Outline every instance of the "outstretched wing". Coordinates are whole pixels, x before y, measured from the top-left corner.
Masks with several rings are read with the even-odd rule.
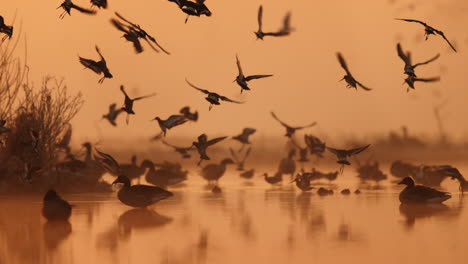
[[[243,76],[243,72],[241,66],[239,58],[238,60],[238,56],[236,53],[236,62],[238,70],[240,76]]]
[[[125,18],[117,12],[115,12],[115,15],[132,26],[133,27],[138,29],[142,29],[139,26],[133,23]]]
[[[92,15],[96,14],[96,11],[94,10],[83,8],[76,5],[72,3],[71,2],[72,8],[74,8],[80,12],[82,13],[89,14],[94,14]]]
[[[235,103],[239,104],[243,104],[245,102],[241,102],[230,99],[227,97],[219,95],[219,98],[224,101]]]
[[[361,83],[357,81],[355,82],[363,89],[367,91],[371,91],[372,89],[365,86]]]
[[[349,156],[355,155],[367,149],[370,145],[371,144],[361,147],[349,150],[347,150]]]
[[[437,55],[427,61],[415,64],[413,67],[415,68],[421,65],[424,65],[434,61],[440,57],[440,54],[437,54]]]
[[[291,127],[279,119],[273,111],[271,111],[271,114],[274,119],[279,122],[282,126],[287,127]]]
[[[105,60],[103,56],[100,51],[100,50],[96,44],[95,48],[102,61],[106,62],[105,61]]]
[[[93,60],[87,59],[80,57],[79,56],[79,60],[81,64],[85,67],[90,69],[96,73],[98,74],[102,73],[101,67],[98,67],[96,62]]]
[[[330,151],[332,153],[336,155],[337,155],[341,152],[344,150],[342,150],[329,147],[326,147],[326,149]]]
[[[318,122],[314,122],[310,124],[305,126],[302,126],[292,127],[296,130],[298,130],[307,128],[315,126],[317,123]]]
[[[187,80],[187,78],[185,79],[188,84],[192,87],[206,94],[209,94],[210,92],[210,91],[200,88],[194,85]]]
[[[150,39],[144,38],[148,43],[152,49],[158,52],[160,52],[150,43],[152,42],[160,49],[165,53],[168,55],[170,55],[170,52],[169,52],[162,47],[156,40],[156,39],[149,35],[146,36]]]
[[[285,16],[283,22],[283,27],[280,31],[280,32],[285,33],[289,33],[291,31],[290,22],[291,13],[289,11]]]
[[[213,145],[227,138],[227,136],[223,137],[220,137],[207,141],[206,145],[209,146]]]
[[[156,93],[153,93],[148,95],[137,97],[131,100],[135,101],[143,99],[152,97],[156,95]]]
[[[339,52],[337,53],[336,54],[336,55],[341,66],[346,72],[348,75],[352,75],[351,74],[345,61],[341,53]]]
[[[457,50],[455,48],[446,37],[444,33],[442,31],[436,30],[435,31],[435,32],[444,38],[444,39],[455,52],[457,52]]]
[[[264,78],[274,76],[272,75],[250,75],[252,76],[248,76],[244,79],[247,81],[250,81],[251,80]]]
[[[400,43],[398,43],[397,46],[397,51],[398,55],[405,63],[406,64],[411,65],[410,59],[409,58],[403,51]]]
[[[417,82],[433,82],[440,81],[440,77],[434,77],[432,78],[414,78],[414,81]]]
[[[258,10],[258,17],[257,15],[258,23],[258,28],[259,26],[258,31],[261,32],[262,32],[262,24],[263,8],[261,4]]]
[[[244,135],[249,136],[255,133],[256,131],[256,129],[252,128],[244,128],[243,130],[243,134],[246,134]]]
[[[113,18],[111,19],[110,20],[110,21],[114,27],[115,27],[119,30],[123,32],[127,33],[130,31],[124,27],[127,27],[124,25],[119,21]]]
[[[404,19],[396,18],[394,19],[408,22],[415,22],[420,24],[426,27],[427,26],[428,26],[427,24],[421,21],[412,19]]]
[[[125,100],[128,100],[126,99],[130,100],[130,98],[126,92],[123,85],[122,86],[121,84],[120,89],[124,95],[125,96]]]

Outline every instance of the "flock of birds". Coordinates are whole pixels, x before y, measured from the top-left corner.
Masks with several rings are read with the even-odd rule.
[[[345,165],[351,165],[349,158],[369,149],[370,145],[361,146],[351,149],[341,149],[329,147],[320,139],[312,135],[304,135],[305,147],[301,147],[295,138],[295,132],[315,126],[316,122],[301,126],[291,126],[279,119],[275,113],[271,112],[272,117],[285,128],[287,137],[293,146],[286,157],[280,163],[277,172],[272,176],[264,175],[265,181],[273,185],[282,182],[284,174],[290,174],[293,183],[303,191],[312,191],[311,181],[317,179],[333,180],[342,172]],[[186,173],[176,173],[174,177],[168,177],[163,181],[155,179],[156,186],[138,184],[132,185],[124,166],[120,165],[111,155],[95,149],[97,154],[93,159],[116,178],[112,186],[119,187],[118,198],[124,204],[134,207],[147,207],[174,194],[164,188],[170,185],[179,183],[185,180]],[[197,150],[199,155],[198,166],[205,160],[210,160],[207,150],[214,145],[226,139],[227,137],[208,138],[206,134],[200,135],[192,145],[187,147],[176,146],[168,142],[164,138],[169,130],[189,122],[195,122],[199,119],[198,112],[192,112],[188,106],[182,108],[178,114],[172,115],[165,119],[155,117],[162,132],[153,138],[172,148],[185,159],[190,158],[192,150]],[[214,183],[213,193],[222,192],[217,183],[224,174],[228,164],[237,164],[237,170],[243,172],[239,175],[246,179],[251,179],[255,173],[254,169],[246,170],[244,164],[251,151],[250,142],[249,137],[257,131],[253,128],[244,128],[241,134],[231,137],[243,145],[237,152],[230,147],[231,158],[224,159],[218,164],[208,164],[201,169],[201,176],[210,183]],[[144,49],[140,41],[144,41],[156,52],[171,53],[160,45],[157,40],[139,25],[128,20],[116,11],[115,17],[110,20],[111,24],[122,33],[126,41],[131,42],[136,53],[141,53]],[[450,198],[450,194],[421,185],[416,185],[412,177],[405,177],[399,183],[407,186],[400,194],[401,203],[414,202],[442,202]],[[340,166],[340,172],[330,173],[322,173],[315,170],[308,172],[303,170],[295,175],[296,167],[294,157],[299,149],[299,163],[309,162],[308,154],[321,158],[326,150],[335,155]],[[49,190],[44,197],[43,216],[49,220],[66,220],[71,216],[72,206],[53,190]],[[405,82],[413,89],[416,82],[437,82],[439,77],[419,78],[414,71],[417,67],[431,63],[439,58],[439,54],[424,62],[413,64],[410,52],[405,52],[400,43],[397,43],[397,53],[404,63]],[[126,123],[128,124],[130,115],[135,115],[134,102],[156,95],[152,94],[131,98],[122,84],[120,90],[124,97],[123,107],[118,107],[116,103],[109,105],[109,112],[102,116],[113,126],[117,126],[116,118],[122,113],[127,113]],[[281,28],[277,31],[263,31],[263,5],[258,8],[258,30],[254,33],[257,39],[262,40],[266,37],[284,37],[290,35],[294,30],[291,26],[291,12],[285,15]],[[210,16],[213,14],[206,5],[204,0],[167,0],[174,3],[186,15],[185,24],[190,17]],[[97,83],[101,83],[107,78],[114,78],[101,51],[96,45],[96,51],[99,56],[98,60],[79,57],[79,62],[85,67],[102,76]],[[241,88],[240,92],[250,91],[250,81],[271,77],[273,74],[245,75],[238,56],[236,54],[236,62],[238,73],[234,80]],[[241,104],[243,103],[195,85],[186,79],[188,85],[206,95],[205,100],[209,102],[209,111],[213,106],[226,102]],[[373,90],[357,80],[351,72],[342,54],[338,52],[337,57],[339,63],[346,73],[343,78],[349,88],[360,88],[367,92]],[[59,15],[62,20],[67,14],[71,16],[72,9],[84,14],[91,15],[97,14],[97,10],[84,8],[76,5],[70,0],[66,0],[57,8],[63,8],[63,13]],[[421,21],[412,19],[396,19],[402,21],[421,24],[424,28],[426,41],[430,35],[440,35],[456,53],[456,49],[441,30],[436,29]],[[7,25],[0,15],[0,33],[6,34],[2,41],[13,36],[13,26]],[[440,169],[453,178],[463,178],[456,168],[446,166]],[[140,172],[150,169],[148,173],[155,172],[155,164],[146,159],[142,164]],[[90,0],[91,4],[98,8],[108,8],[107,0]],[[3,120],[0,123],[0,134],[10,131]],[[321,187],[318,191],[318,195],[329,195],[334,192]],[[178,165],[168,163],[160,166],[169,169]],[[340,192],[345,195],[352,193],[348,188]],[[378,172],[378,165],[368,167]],[[131,164],[137,164],[135,158]],[[89,153],[92,146],[88,145]],[[359,188],[355,193],[360,193]]]

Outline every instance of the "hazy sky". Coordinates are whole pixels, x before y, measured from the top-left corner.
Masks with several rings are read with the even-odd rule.
[[[466,135],[468,107],[465,103],[468,62],[465,50],[468,38],[466,31],[468,4],[461,0],[406,1],[362,0],[352,1],[254,0],[222,1],[207,0],[207,4],[213,13],[211,17],[192,18],[184,25],[185,16],[174,4],[164,0],[109,0],[108,10],[98,10],[97,16],[88,16],[72,10],[72,15],[60,20],[59,1],[39,1],[17,0],[4,2],[0,11],[8,25],[16,12],[16,34],[22,22],[22,36],[27,38],[28,60],[31,70],[31,79],[38,84],[44,75],[49,74],[65,78],[68,85],[73,91],[81,91],[86,101],[80,113],[74,120],[74,140],[121,137],[127,140],[150,136],[160,131],[156,122],[148,121],[158,115],[165,118],[187,104],[198,110],[202,116],[198,123],[192,123],[170,130],[169,136],[197,135],[205,131],[209,135],[236,134],[245,126],[256,127],[262,135],[281,135],[285,132],[270,116],[269,111],[274,110],[279,117],[292,125],[303,125],[315,120],[320,125],[308,131],[333,137],[349,133],[355,134],[382,133],[407,124],[414,133],[432,135],[438,133],[432,107],[444,101],[448,102],[441,115],[446,119],[446,129],[455,136]],[[133,48],[109,22],[115,10],[142,27],[156,38],[172,55],[154,52],[144,43],[145,52],[135,55]],[[416,91],[405,92],[403,63],[397,56],[395,47],[399,40],[404,49],[412,51],[414,62],[425,60],[441,52],[441,58],[432,64],[418,68],[418,77],[441,76],[441,82],[433,84],[417,84]],[[132,116],[129,126],[125,125],[125,116],[118,118],[119,128],[114,128],[99,119],[111,103],[123,104],[123,97],[118,88],[123,83],[132,97],[157,92],[157,97],[137,102],[135,106],[136,116]],[[284,14],[288,11],[292,12],[291,24],[297,30],[289,37],[257,41],[253,33],[257,28],[256,16],[259,4],[264,5],[264,31],[277,30],[281,25]],[[98,44],[114,77],[100,85],[96,82],[101,78],[78,63],[78,55],[92,59],[99,58],[93,47]],[[204,95],[188,86],[184,81],[185,77],[198,86],[220,93],[231,98],[246,101],[244,105],[225,103],[209,112]],[[427,43],[423,39],[423,27],[417,24],[395,21],[395,17],[420,19],[444,31],[460,51],[456,55],[440,37],[431,36]],[[274,74],[274,77],[251,82],[252,91],[240,95],[240,89],[233,81],[237,73],[235,62],[237,52],[246,74]],[[342,52],[354,76],[374,91],[370,92],[347,89],[344,82],[337,82],[345,75],[334,56],[337,51]],[[74,4],[90,7],[89,1],[75,0]],[[23,54],[23,45],[17,54]]]

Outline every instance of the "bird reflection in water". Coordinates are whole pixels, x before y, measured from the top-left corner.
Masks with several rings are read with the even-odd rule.
[[[69,237],[72,232],[72,228],[71,224],[67,221],[47,221],[43,226],[44,237],[44,241],[46,246],[49,250],[53,250],[57,249],[58,246]]]
[[[399,208],[400,214],[405,217],[405,222],[404,224],[407,229],[410,230],[416,225],[416,220],[420,220],[438,216],[440,217],[449,218],[459,216],[461,210],[461,206],[459,209],[450,207],[444,204],[424,204],[411,203],[407,204],[401,204]]]
[[[118,220],[118,224],[119,230],[125,237],[131,235],[132,230],[145,229],[152,229],[162,227],[172,222],[173,218],[161,215],[154,211],[146,209],[131,209],[121,214]]]

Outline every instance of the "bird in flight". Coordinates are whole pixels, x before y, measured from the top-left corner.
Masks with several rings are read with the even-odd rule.
[[[124,110],[122,109],[116,109],[116,104],[114,103],[109,106],[109,112],[102,117],[103,119],[107,119],[111,125],[116,126],[117,126],[116,122],[115,122],[117,118]]]
[[[206,152],[207,148],[223,140],[228,137],[220,137],[212,139],[208,141],[206,134],[201,134],[197,139],[197,141],[192,143],[192,145],[196,147],[198,152],[200,156],[200,160],[197,165],[200,165],[203,160],[210,160]]]
[[[406,83],[410,86],[407,88],[407,92],[409,92],[409,89],[415,89],[415,85],[414,87],[415,82],[435,82],[440,81],[440,77],[426,78],[418,78],[415,76],[410,75],[405,79],[405,83]]]
[[[56,9],[63,8],[64,10],[60,16],[58,17],[62,20],[65,16],[67,14],[71,16],[71,9],[75,9],[80,12],[85,14],[94,15],[96,14],[96,11],[80,7],[76,5],[70,0],[66,0]]]
[[[438,54],[432,58],[424,62],[418,63],[417,63],[413,65],[411,61],[411,53],[409,52],[405,53],[402,48],[400,43],[398,43],[397,46],[397,52],[399,57],[403,60],[405,64],[404,69],[404,73],[410,76],[412,76],[416,77],[415,71],[413,70],[419,66],[424,65],[430,63],[434,61],[440,57],[440,54]]]
[[[8,37],[10,40],[13,34],[13,26],[9,26],[4,23],[4,19],[3,16],[0,15],[0,33],[4,33],[6,35],[1,39],[4,40]]]
[[[198,111],[192,112],[190,112],[190,107],[188,106],[184,106],[179,112],[179,113],[184,115],[185,118],[191,121],[192,121],[196,122],[198,119]]]
[[[194,2],[187,0],[168,0],[169,2],[173,2],[177,4],[177,5],[187,16],[185,20],[185,23],[187,23],[190,16],[194,16],[199,17],[202,15],[204,15],[208,17],[212,15],[212,13],[205,4],[205,0],[195,0],[195,2]]]
[[[410,19],[406,19],[396,18],[396,20],[399,20],[409,22],[413,22],[418,23],[424,26],[425,34],[425,40],[427,40],[430,34],[431,35],[438,35],[440,36],[446,41],[453,51],[457,52],[457,51],[453,45],[452,45],[443,32],[434,28],[430,26],[424,22],[418,20]]]
[[[181,155],[183,159],[189,159],[191,156],[189,152],[190,151],[194,149],[193,145],[189,147],[179,147],[171,144],[164,140],[162,140],[162,143],[172,148]]]
[[[345,70],[346,74],[340,81],[345,80],[348,88],[355,88],[357,91],[357,85],[366,91],[371,91],[372,89],[365,86],[361,83],[356,80],[353,76],[349,70],[347,65],[341,53],[338,52],[337,55],[338,60],[342,68]]]
[[[131,99],[126,92],[123,85],[121,85],[120,88],[125,97],[124,101],[124,105],[121,109],[127,113],[126,123],[128,124],[129,120],[129,115],[134,115],[135,113],[133,109],[134,102],[139,100],[155,96],[156,94],[154,93],[149,95],[138,97]]]
[[[87,59],[80,57],[79,58],[80,63],[87,68],[91,69],[91,70],[100,75],[102,72],[104,76],[97,82],[99,83],[103,83],[104,79],[107,78],[113,78],[113,76],[110,72],[107,66],[106,60],[105,59],[101,53],[98,47],[99,46],[95,46],[96,50],[99,55],[101,60],[100,61],[96,61],[89,59]]]
[[[244,128],[241,134],[237,135],[232,137],[232,139],[237,141],[241,143],[242,145],[242,146],[239,150],[239,152],[241,152],[245,146],[245,145],[250,144],[249,137],[255,133],[256,131],[256,129],[252,128]]]
[[[209,90],[202,89],[196,86],[191,83],[186,79],[186,82],[192,87],[197,90],[206,94],[207,94],[207,97],[205,99],[210,103],[209,110],[211,110],[213,105],[220,105],[220,100],[229,102],[234,103],[241,104],[244,102],[240,102],[233,100],[232,100],[224,96],[222,96],[216,93],[208,91]]]
[[[142,53],[143,49],[139,40],[140,39],[145,40],[148,44],[154,51],[159,52],[158,48],[169,56],[171,54],[159,44],[154,37],[150,35],[138,25],[131,22],[125,18],[117,12],[115,12],[116,16],[121,20],[127,24],[125,24],[118,20],[113,18],[111,19],[111,23],[119,30],[125,33],[123,36],[126,40],[132,42],[137,53]],[[156,44],[157,48],[154,46]]]
[[[290,25],[290,20],[291,14],[289,11],[285,16],[283,22],[283,27],[279,30],[276,32],[263,32],[262,28],[263,12],[263,7],[264,6],[260,5],[258,11],[257,17],[258,23],[258,29],[254,34],[256,35],[257,39],[261,39],[262,41],[265,36],[276,36],[276,37],[289,35],[292,31],[293,30]]]
[[[184,115],[170,115],[166,120],[162,120],[160,117],[156,117],[152,120],[157,120],[162,132],[163,132],[164,136],[166,136],[166,131],[172,128],[183,124],[187,122],[189,120],[185,118]]]
[[[243,71],[241,66],[240,61],[237,55],[236,56],[236,62],[238,70],[238,74],[235,80],[234,80],[241,88],[241,92],[242,94],[243,90],[251,90],[248,86],[248,82],[255,79],[259,79],[274,76],[272,75],[256,75],[244,76]]]
[[[307,128],[315,126],[318,123],[314,122],[305,126],[300,126],[294,127],[290,126],[279,119],[274,112],[271,112],[272,117],[277,121],[283,126],[286,128],[286,132],[285,136],[289,138],[290,138],[294,135],[297,130],[301,130]]]
[[[366,145],[366,146],[356,148],[347,150],[343,149],[337,149],[329,147],[326,147],[330,152],[336,155],[338,159],[337,163],[342,164],[340,171],[343,172],[344,166],[345,165],[351,165],[351,164],[348,160],[348,158],[354,155],[356,155],[367,149],[370,145]]]

